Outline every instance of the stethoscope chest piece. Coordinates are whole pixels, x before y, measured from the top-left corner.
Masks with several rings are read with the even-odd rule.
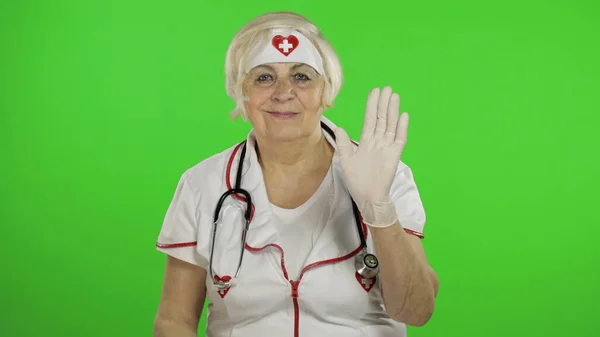
[[[377,257],[373,254],[367,252],[363,250],[362,252],[358,254],[355,258],[355,268],[359,275],[364,278],[369,279],[374,277],[378,275],[379,270],[379,266]]]

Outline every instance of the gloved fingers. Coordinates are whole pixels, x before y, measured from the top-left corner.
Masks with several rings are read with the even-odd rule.
[[[386,144],[390,144],[394,142],[396,137],[399,115],[400,98],[397,93],[393,93],[391,96],[387,112],[388,116],[387,117],[387,127],[385,133],[385,138]]]
[[[407,137],[409,120],[409,116],[407,112],[403,112],[400,116],[397,123],[397,126],[395,142],[399,143],[403,146],[405,145],[407,141]]]
[[[372,138],[372,136],[374,133],[377,121],[377,106],[380,96],[380,92],[379,88],[374,88],[369,94],[367,100],[366,109],[364,119],[362,132],[361,136],[360,143],[363,143]]]
[[[392,90],[390,86],[385,86],[381,92],[377,108],[377,120],[376,124],[375,131],[377,138],[383,138],[385,132],[387,128],[388,116],[388,109],[390,98],[392,94]]]

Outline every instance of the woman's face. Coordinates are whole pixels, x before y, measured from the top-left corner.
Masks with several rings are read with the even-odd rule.
[[[244,93],[248,98],[245,104],[248,117],[258,136],[269,141],[292,141],[315,134],[319,126],[321,115],[321,99],[325,80],[310,66],[299,63],[272,63],[253,68],[248,74],[244,82]]]

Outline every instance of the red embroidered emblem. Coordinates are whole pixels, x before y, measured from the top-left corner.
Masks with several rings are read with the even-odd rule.
[[[272,38],[272,45],[280,52],[284,55],[287,56],[294,50],[298,47],[299,41],[294,35],[290,35],[286,37],[279,35],[277,35]]]
[[[357,271],[355,274],[357,280],[362,287],[366,292],[370,292],[370,291],[374,286],[377,280],[377,278],[376,277],[370,278],[363,278]]]
[[[226,282],[230,280],[231,280],[231,276],[225,276],[221,277],[215,274],[214,277],[216,281],[221,281]],[[229,286],[228,288],[217,290],[217,293],[222,297],[220,298],[224,298],[230,289]]]

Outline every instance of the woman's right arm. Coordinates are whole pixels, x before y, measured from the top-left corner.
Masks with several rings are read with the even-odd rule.
[[[187,262],[177,259],[171,256],[167,256],[164,279],[160,301],[154,323],[154,337],[197,337],[198,325],[201,314],[204,306],[206,293],[205,280],[207,273],[205,269]]]

